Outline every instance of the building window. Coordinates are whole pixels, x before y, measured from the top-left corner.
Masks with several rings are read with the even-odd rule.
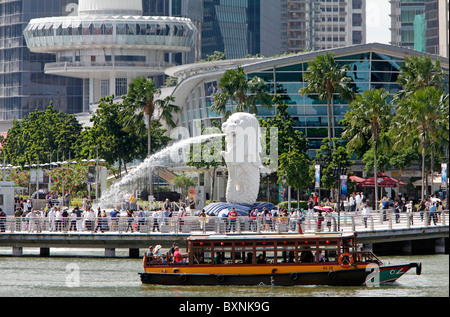
[[[121,96],[127,94],[127,78],[116,78],[116,96]]]

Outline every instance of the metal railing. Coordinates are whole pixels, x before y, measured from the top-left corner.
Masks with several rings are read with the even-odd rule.
[[[323,221],[319,221],[317,213],[307,214],[300,219],[293,217],[260,217],[252,218],[241,216],[235,220],[225,217],[211,217],[201,218],[194,216],[180,217],[131,217],[123,216],[115,218],[108,217],[92,218],[84,217],[80,218],[66,217],[61,219],[37,216],[38,217],[19,217],[9,216],[0,218],[0,233],[58,233],[81,232],[93,234],[108,233],[120,234],[129,233],[154,234],[195,233],[223,234],[228,233],[280,233],[299,232],[301,228],[302,233],[335,232],[339,231],[344,232],[404,229],[409,228],[420,228],[434,226],[447,226],[449,222],[449,210],[433,212],[394,213],[392,209],[372,212],[369,217],[351,212],[343,212],[338,219],[337,212],[325,217]]]

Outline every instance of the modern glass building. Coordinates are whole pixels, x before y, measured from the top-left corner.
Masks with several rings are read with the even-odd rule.
[[[396,82],[400,71],[400,67],[407,56],[420,56],[421,53],[408,49],[375,43],[347,47],[269,59],[251,59],[222,62],[208,64],[198,64],[170,69],[170,75],[178,76],[180,84],[176,87],[172,93],[177,103],[183,110],[178,118],[178,125],[189,128],[193,136],[193,123],[201,120],[208,128],[213,120],[221,120],[220,116],[208,109],[213,103],[212,94],[217,91],[217,84],[224,72],[239,65],[243,67],[248,79],[258,75],[267,83],[270,91],[281,96],[289,106],[288,110],[295,123],[295,128],[303,132],[309,141],[312,151],[319,148],[324,137],[327,137],[327,129],[328,125],[326,101],[321,101],[315,96],[303,96],[299,94],[299,89],[305,87],[304,75],[307,71],[308,65],[316,56],[329,51],[333,52],[339,64],[350,66],[350,71],[346,74],[352,78],[351,85],[358,94],[368,89],[385,88],[392,96],[399,91],[400,87]],[[349,109],[349,104],[336,95],[333,101],[332,112],[332,125],[334,135],[339,138],[343,132],[343,128],[339,123]],[[259,107],[258,117],[267,118],[275,115],[275,106],[270,110],[263,107]],[[448,58],[442,58],[441,64],[448,74],[449,65]]]
[[[61,0],[57,1],[51,0],[1,0],[0,5],[0,121],[20,119],[37,109],[41,110],[46,108],[52,101],[56,109],[69,113],[83,112],[83,81],[80,79],[44,74],[45,64],[55,62],[55,56],[50,54],[39,54],[31,53],[27,47],[23,37],[23,31],[31,19],[47,16],[62,16],[71,14],[78,2],[77,0]]]

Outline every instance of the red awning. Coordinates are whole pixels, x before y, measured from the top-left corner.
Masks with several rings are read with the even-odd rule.
[[[392,187],[403,186],[406,184],[405,183],[391,177],[384,173],[379,173],[377,178],[378,186],[379,187]],[[363,187],[374,187],[375,185],[375,179],[376,178],[372,177],[360,183],[359,185]]]
[[[351,176],[348,178],[352,181],[357,183],[358,184],[359,184],[365,181],[367,179],[365,179],[361,177],[355,176]]]

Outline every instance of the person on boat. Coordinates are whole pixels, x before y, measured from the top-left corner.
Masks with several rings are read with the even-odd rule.
[[[267,259],[265,258],[263,254],[259,254],[256,262],[258,264],[265,264],[267,263]]]
[[[253,254],[252,252],[248,252],[247,255],[247,257],[245,263],[248,264],[252,264],[253,262]]]
[[[179,250],[178,244],[176,247],[175,245],[174,252],[174,263],[182,263],[183,259],[182,253]]]
[[[223,264],[223,263],[220,252],[217,252],[215,257],[214,260],[214,264]]]
[[[314,262],[314,257],[311,251],[308,246],[308,248],[304,251],[302,251],[300,260],[302,264],[303,263],[310,263]]]
[[[153,261],[153,257],[154,255],[153,250],[153,246],[149,246],[149,248],[146,254],[147,260],[149,262]]]

